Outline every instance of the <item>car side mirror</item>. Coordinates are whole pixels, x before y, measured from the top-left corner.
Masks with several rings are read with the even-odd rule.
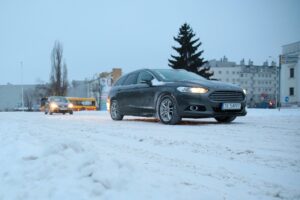
[[[150,86],[151,88],[152,84],[152,81],[150,80],[141,80],[140,83],[146,84]]]

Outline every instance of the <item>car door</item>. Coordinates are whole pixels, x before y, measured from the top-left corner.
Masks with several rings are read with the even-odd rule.
[[[119,108],[122,114],[133,115],[137,112],[136,109],[137,108],[136,103],[137,100],[135,95],[135,91],[137,80],[138,73],[131,73],[133,74],[129,74],[124,82],[123,82],[122,86],[118,86],[117,91],[117,95],[116,99],[117,99],[119,104]]]
[[[135,93],[136,98],[138,99],[136,105],[137,103],[137,106],[140,111],[141,115],[149,115],[155,113],[155,101],[154,103],[155,94],[157,90],[157,86],[152,85],[151,82],[155,79],[153,75],[147,71],[141,71],[138,76],[137,81]]]

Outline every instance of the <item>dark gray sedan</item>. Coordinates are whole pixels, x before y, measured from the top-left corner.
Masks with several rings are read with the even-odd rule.
[[[107,105],[113,120],[122,120],[125,115],[153,117],[158,117],[163,124],[175,124],[180,122],[181,118],[206,118],[213,117],[219,122],[227,123],[231,122],[238,116],[246,116],[246,95],[244,90],[236,85],[215,81],[208,80],[195,74],[184,70],[162,69],[143,69],[132,72],[121,77],[114,85],[110,91],[107,101]]]
[[[54,113],[60,113],[64,114],[66,113],[73,114],[73,104],[69,102],[66,98],[67,97],[59,96],[50,96],[45,103],[45,114],[49,113],[51,115]]]

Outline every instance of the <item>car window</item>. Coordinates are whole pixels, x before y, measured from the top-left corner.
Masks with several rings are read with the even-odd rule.
[[[137,83],[139,83],[143,80],[150,80],[150,81],[154,79],[154,78],[150,73],[143,71],[141,72],[140,72],[137,79]]]
[[[128,76],[122,76],[122,77],[118,79],[116,83],[115,82],[114,86],[118,86],[122,85],[127,77]]]
[[[132,73],[134,74],[129,74],[127,77],[127,78],[123,84],[124,85],[130,85],[138,83],[137,82],[137,75],[139,74],[136,73]]]
[[[68,101],[65,97],[61,97],[57,96],[58,97],[54,97],[50,98],[50,101],[58,102],[67,103]]]

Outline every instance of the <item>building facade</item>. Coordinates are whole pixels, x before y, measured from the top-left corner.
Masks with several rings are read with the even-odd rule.
[[[6,85],[0,85],[0,111],[26,110],[37,109],[39,108],[40,99],[40,95],[41,91],[39,89],[41,85],[37,84],[38,85],[18,85],[8,84]]]
[[[282,46],[281,64],[280,71],[280,98],[282,106],[287,106],[296,105],[300,106],[300,41]]]
[[[106,103],[108,95],[109,92],[114,82],[116,82],[118,79],[122,74],[122,69],[120,68],[113,68],[111,72],[103,72],[99,74],[94,75],[94,76],[88,83],[88,96],[90,97],[94,97],[96,100],[98,109],[101,110],[107,110]]]
[[[225,82],[234,84],[238,85],[247,91],[247,103],[249,107],[273,107],[277,105],[278,99],[278,94],[279,86],[277,69],[275,61],[270,64],[267,61],[262,64],[264,65],[254,65],[250,59],[246,65],[244,58],[238,65],[234,62],[229,62],[227,58],[225,57],[219,60],[214,60],[208,61],[212,71],[214,71],[214,75],[212,78]]]

